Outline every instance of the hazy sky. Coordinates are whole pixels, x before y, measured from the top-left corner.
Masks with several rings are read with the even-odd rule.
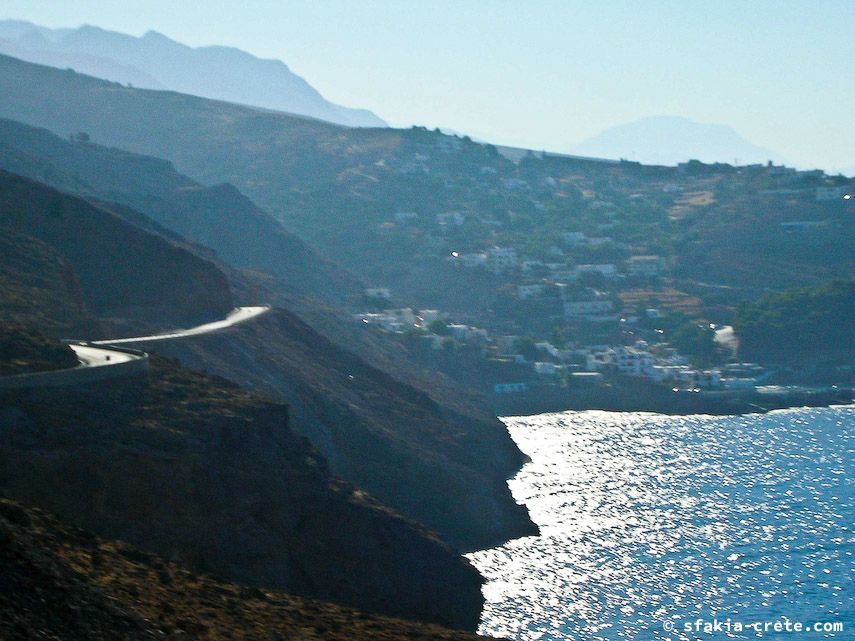
[[[650,115],[680,115],[699,121],[731,125],[752,142],[775,151],[799,165],[838,169],[855,167],[855,0],[728,0],[470,1],[245,0],[241,1],[151,0],[140,2],[85,0],[3,0],[2,17],[25,19],[53,27],[90,24],[139,35],[151,28],[190,45],[230,44],[260,56],[280,58],[334,102],[373,110],[393,125],[419,124],[451,128],[495,142],[560,151],[610,126]]]

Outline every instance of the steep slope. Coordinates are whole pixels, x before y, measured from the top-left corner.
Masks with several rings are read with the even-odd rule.
[[[466,561],[429,533],[388,510],[363,492],[329,475],[324,460],[290,430],[286,407],[242,391],[227,382],[184,370],[167,361],[155,358],[147,381],[138,379],[85,388],[21,391],[0,396],[0,452],[0,483],[6,496],[50,510],[66,521],[107,537],[122,539],[196,569],[249,585],[263,586],[388,614],[472,629],[477,625],[481,607],[480,577]]]
[[[0,39],[0,51],[29,61],[61,68],[73,68],[80,72],[109,80],[151,89],[170,89],[184,93],[309,116],[349,126],[366,127],[385,127],[385,123],[370,111],[343,107],[329,102],[307,82],[278,60],[262,60],[236,48],[217,46],[191,48],[151,30],[139,38],[86,25],[76,29],[50,30],[33,25],[28,29],[19,22],[4,30],[0,24],[0,37],[5,36],[5,42]]]
[[[213,264],[162,238],[142,231],[111,212],[16,175],[0,170],[0,228],[7,234],[32,238],[47,245],[73,265],[76,278],[80,281],[85,302],[89,311],[102,316],[121,316],[161,322],[182,321],[220,315],[233,307],[227,278]],[[182,274],[185,278],[175,279],[174,274]]]
[[[194,341],[157,346],[158,352],[181,359],[187,366],[206,369],[288,402],[298,430],[309,438],[329,461],[332,470],[377,496],[383,502],[434,529],[459,548],[474,549],[492,545],[510,536],[521,536],[535,532],[524,509],[512,501],[505,480],[523,462],[517,449],[495,422],[457,413],[431,399],[427,394],[398,381],[321,336],[292,314],[276,309],[237,333],[207,336]]]
[[[225,583],[194,573],[124,543],[100,539],[87,532],[70,527],[41,510],[28,508],[7,499],[0,501],[0,568],[0,636],[8,641],[44,637],[66,641],[93,641],[103,639],[181,639],[196,638],[263,641],[298,639],[309,641],[475,641],[484,637],[423,624],[375,616],[326,603],[303,599],[290,595]]]
[[[122,639],[189,639],[275,641],[294,638],[309,641],[475,641],[484,637],[434,626],[376,616],[330,604],[267,590],[250,589],[194,573],[124,543],[99,539],[87,532],[66,525],[41,510],[26,507],[4,499],[0,503],[0,568],[0,637],[11,641],[47,638],[65,641],[91,641]]]
[[[285,197],[295,189],[312,190],[328,183],[347,167],[351,157],[365,153],[378,158],[383,149],[398,144],[399,132],[383,129],[347,129],[325,122],[182,94],[136,89],[64,70],[32,64],[6,56],[0,56],[0,116],[49,129],[60,135],[87,132],[95,142],[171,160],[180,171],[205,184],[230,182],[243,191],[253,180]]]
[[[187,239],[215,250],[221,259],[236,267],[264,271],[279,279],[279,288],[291,296],[307,296],[326,302],[339,302],[357,297],[362,291],[357,280],[343,269],[319,256],[228,183],[205,187],[177,172],[168,161],[103,147],[85,141],[63,139],[43,129],[36,129],[10,120],[0,119],[0,168],[48,183],[57,188],[105,201],[121,203],[144,213],[163,226]]]
[[[0,320],[0,377],[5,376],[76,367],[79,363],[75,354],[68,346],[21,325],[10,323]]]
[[[0,236],[0,298],[4,304],[0,308],[0,321],[26,323],[57,336],[86,335],[93,330],[94,320],[87,311],[76,273],[73,267],[60,252],[48,245],[30,236],[6,230]]]
[[[58,50],[54,44],[39,32],[31,31],[14,38],[0,34],[0,52],[28,61],[59,68],[72,68],[91,75],[136,86],[154,89],[167,89],[161,83],[148,74],[133,67],[99,55]]]

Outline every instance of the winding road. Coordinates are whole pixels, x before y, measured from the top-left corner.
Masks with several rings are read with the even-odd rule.
[[[70,343],[69,346],[76,354],[81,366],[86,367],[95,367],[115,364],[130,361],[141,357],[140,355],[103,348],[96,347],[86,344]]]
[[[146,352],[120,347],[121,344],[138,343],[180,339],[219,332],[255,318],[269,311],[271,306],[249,306],[236,308],[225,319],[201,325],[188,329],[172,331],[155,335],[94,341],[66,341],[68,345],[75,353],[80,364],[73,368],[0,377],[0,390],[19,389],[73,385],[126,376],[144,375],[148,368],[148,356]]]
[[[247,321],[267,312],[271,309],[270,306],[248,306],[246,307],[239,307],[230,312],[226,318],[222,320],[201,325],[193,328],[149,336],[92,341],[91,345],[114,345],[169,340],[207,334],[217,332]]]

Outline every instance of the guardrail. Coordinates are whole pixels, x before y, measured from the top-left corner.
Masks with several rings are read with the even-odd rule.
[[[58,370],[20,374],[0,378],[0,391],[44,387],[73,386],[113,379],[146,375],[149,369],[149,355],[143,351],[111,346],[96,346],[87,341],[63,340],[67,344],[73,344],[97,347],[104,350],[125,353],[136,357],[132,359],[107,365],[92,366],[80,365],[76,367]]]

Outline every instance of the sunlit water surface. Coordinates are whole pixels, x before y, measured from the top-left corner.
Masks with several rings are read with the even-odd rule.
[[[853,566],[853,440],[855,409],[849,407],[788,410],[749,416],[666,416],[646,413],[574,412],[505,419],[514,439],[532,461],[509,483],[516,499],[526,505],[542,533],[468,556],[487,580],[481,633],[521,640],[583,639],[855,638]],[[845,633],[740,634],[683,632],[682,625],[700,617],[705,620],[822,622],[844,621]],[[677,631],[665,632],[664,621],[672,622]]]

